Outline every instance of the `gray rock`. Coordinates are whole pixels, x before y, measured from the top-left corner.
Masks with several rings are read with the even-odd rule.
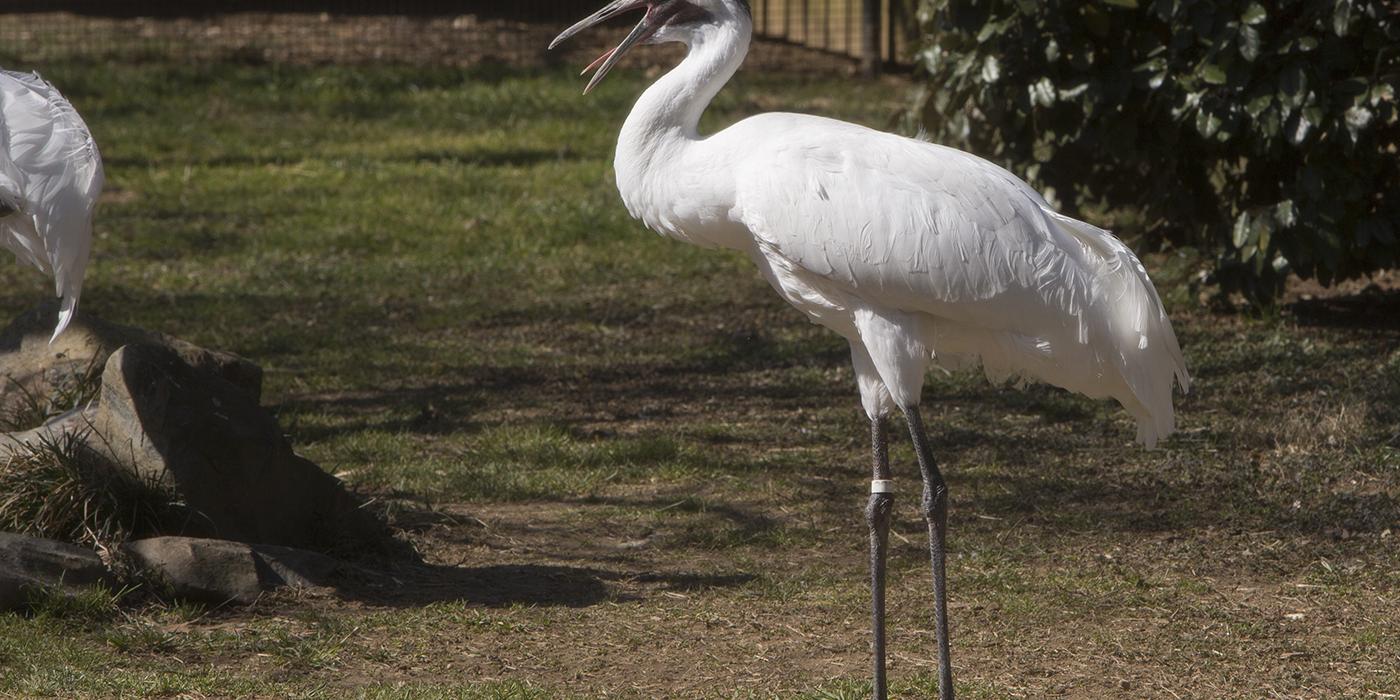
[[[258,405],[257,399],[231,383],[188,365],[179,354],[162,345],[132,344],[119,349],[108,358],[88,445],[143,479],[172,487],[195,518],[166,533],[213,537],[253,543],[298,546],[323,546],[347,539],[365,541],[379,536],[378,522],[360,510],[339,481],[314,464],[294,454],[273,417]]]
[[[383,527],[360,509],[336,479],[293,452],[272,415],[259,406],[261,368],[235,355],[207,350],[162,334],[107,323],[81,314],[53,345],[48,342],[57,305],[50,303],[29,311],[0,332],[0,420],[39,397],[68,393],[82,381],[99,384],[97,400],[49,419],[43,426],[0,435],[0,462],[52,443],[74,438],[102,463],[173,491],[179,504],[154,532],[237,540],[252,543],[324,547],[346,542],[367,543],[384,537]]]
[[[232,353],[208,350],[164,334],[107,322],[80,312],[63,335],[50,345],[57,309],[57,300],[44,303],[22,314],[0,332],[0,417],[12,416],[33,397],[51,397],[74,393],[72,389],[102,370],[110,355],[123,345],[141,343],[167,347],[194,369],[221,378],[248,393],[256,400],[261,392],[262,370],[255,364]]]
[[[99,556],[92,550],[62,542],[16,534],[0,532],[0,610],[10,610],[24,605],[26,589],[40,587],[68,589],[95,584],[114,585],[114,579]]]
[[[30,591],[45,587],[45,583],[35,578],[14,572],[0,571],[0,612],[23,609],[26,605]]]
[[[229,602],[251,603],[263,592],[283,586],[312,587],[329,585],[346,566],[327,556],[294,548],[264,545],[251,545],[224,540],[177,537],[157,537],[127,543],[122,550],[132,563],[165,588],[165,592],[179,598],[218,604]]]
[[[91,406],[70,410],[52,418],[39,427],[30,430],[10,433],[0,433],[0,462],[13,456],[26,454],[45,443],[57,443],[69,435],[84,439],[93,418],[96,414],[96,406]]]

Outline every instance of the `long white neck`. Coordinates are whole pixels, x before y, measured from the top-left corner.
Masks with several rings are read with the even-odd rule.
[[[703,141],[698,132],[698,124],[704,110],[741,64],[748,50],[752,32],[751,21],[745,12],[737,13],[703,26],[691,34],[685,59],[643,92],[621,129],[614,162],[619,190],[630,212],[653,229],[665,234],[703,244],[707,243],[683,232],[684,223],[674,210],[678,199],[704,197],[712,193],[679,190],[695,182],[694,173],[684,173],[686,154]]]
[[[668,138],[698,138],[698,122],[704,110],[718,92],[737,70],[746,55],[751,37],[751,23],[746,14],[738,13],[726,21],[705,25],[693,34],[684,60],[649,87],[641,96],[626,120],[620,136],[619,155],[624,148],[638,147],[643,148]]]

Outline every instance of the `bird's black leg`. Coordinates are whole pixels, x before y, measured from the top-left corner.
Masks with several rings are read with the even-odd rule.
[[[866,519],[869,526],[873,638],[872,642],[874,683],[874,700],[887,700],[885,614],[885,590],[888,534],[891,520],[894,496],[890,489],[890,474],[888,462],[887,422],[884,416],[871,420],[872,450],[872,487],[866,511]]]
[[[947,486],[932,454],[918,408],[914,406],[905,410],[911,438],[923,479],[922,508],[929,527],[929,541],[935,602],[935,628],[939,659],[940,700],[952,700],[954,696],[947,619],[945,546],[947,530]]]

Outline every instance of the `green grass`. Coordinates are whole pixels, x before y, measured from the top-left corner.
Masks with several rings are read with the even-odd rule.
[[[0,460],[0,530],[84,544],[102,550],[112,550],[131,537],[158,531],[161,522],[181,522],[186,509],[169,486],[112,470],[104,460],[95,456],[79,436],[63,435],[41,438]]]
[[[401,570],[386,588],[275,596],[250,610],[207,610],[130,602],[85,614],[0,615],[0,697],[231,696],[414,698],[861,698],[866,689],[863,491],[867,441],[843,342],[785,308],[741,257],[666,242],[628,219],[611,181],[611,146],[628,107],[648,79],[622,71],[585,99],[571,72],[149,62],[40,65],[86,116],[108,161],[108,181],[83,311],[243,354],[266,368],[266,398],[300,451],[385,505],[431,567]],[[1198,389],[1179,402],[1182,432],[1156,452],[1136,449],[1123,411],[1040,387],[1016,393],[965,375],[930,380],[926,416],[952,486],[952,616],[959,687],[964,697],[1355,696],[1400,694],[1400,604],[1400,331],[1377,315],[1226,317],[1193,307],[1185,284],[1196,260],[1173,253],[1148,259],[1169,298]],[[894,688],[909,698],[933,689],[926,563],[908,442],[896,440],[893,456],[902,485],[892,542],[891,619]],[[743,72],[706,118],[712,128],[770,108],[813,111],[885,128],[904,98],[900,85]],[[49,293],[46,279],[9,266],[0,285],[0,307],[16,314]]]

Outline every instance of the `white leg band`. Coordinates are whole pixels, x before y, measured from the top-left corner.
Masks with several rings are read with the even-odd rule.
[[[875,494],[891,494],[895,493],[894,484],[894,480],[872,480],[870,484],[870,493]]]

